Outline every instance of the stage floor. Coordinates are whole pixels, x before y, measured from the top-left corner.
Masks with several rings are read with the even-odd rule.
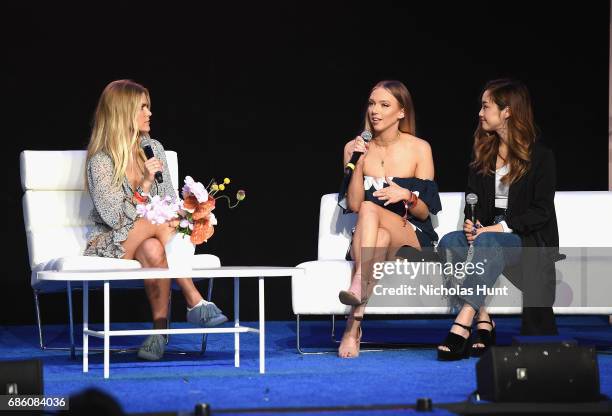
[[[197,403],[208,403],[213,410],[232,409],[307,407],[313,410],[299,414],[320,414],[314,408],[343,406],[390,405],[413,405],[419,397],[430,397],[435,404],[464,401],[469,394],[476,389],[475,358],[454,362],[438,362],[433,344],[442,340],[451,324],[451,319],[369,320],[365,317],[363,341],[383,341],[423,343],[424,347],[401,351],[365,352],[358,359],[342,360],[333,354],[304,356],[297,353],[295,346],[295,321],[271,321],[266,323],[266,375],[259,375],[258,350],[258,337],[254,334],[241,335],[241,368],[234,368],[233,335],[209,335],[207,353],[203,356],[199,355],[200,337],[196,335],[172,336],[168,350],[191,350],[186,356],[169,353],[159,362],[140,361],[134,353],[111,353],[111,379],[103,380],[101,352],[90,355],[90,373],[83,374],[80,351],[75,362],[65,351],[41,351],[38,347],[38,338],[35,326],[0,326],[0,360],[42,359],[44,363],[44,383],[46,395],[70,396],[91,387],[99,389],[113,396],[127,413],[192,411]],[[605,316],[559,316],[558,322],[561,335],[574,338],[582,345],[612,346],[612,327]],[[329,335],[330,320],[303,321],[302,346],[306,351],[314,347],[333,348]],[[516,317],[497,317],[498,344],[510,344],[512,336],[518,334],[520,320]],[[601,393],[612,397],[612,356],[603,352],[598,355],[600,371]],[[68,338],[66,326],[46,326],[46,338],[52,346],[66,343]],[[325,411],[324,414],[387,415],[403,411],[400,406],[394,409],[381,408],[365,410]],[[137,347],[144,337],[111,338],[111,347]],[[149,324],[115,324],[112,329],[147,328]],[[336,330],[339,337],[345,324],[341,319]],[[100,345],[100,340],[89,338],[93,348]],[[453,414],[441,409],[431,414]],[[79,346],[82,338],[79,330],[77,336]],[[174,327],[187,327],[182,322]]]

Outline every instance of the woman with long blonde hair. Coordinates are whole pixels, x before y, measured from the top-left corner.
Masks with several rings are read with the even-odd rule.
[[[95,112],[92,132],[87,151],[86,177],[87,184],[94,206],[90,215],[95,225],[89,233],[85,255],[124,259],[135,259],[145,267],[167,267],[164,247],[175,232],[175,223],[156,225],[136,215],[136,205],[156,195],[176,197],[177,193],[172,185],[163,145],[149,136],[151,113],[149,92],[145,87],[130,80],[116,80],[107,85],[99,99]],[[175,279],[187,301],[187,321],[205,327],[218,325],[228,320],[214,304],[204,300],[190,278]],[[152,311],[154,329],[166,329],[171,283],[171,279],[144,279],[144,286]],[[149,360],[158,360],[164,355],[165,339],[162,335],[150,335],[138,350],[138,357]],[[147,159],[143,150],[147,145],[152,147],[154,157]],[[155,172],[162,172],[162,183],[155,180]]]
[[[481,95],[481,108],[479,114],[479,123],[474,135],[473,160],[470,165],[466,195],[473,194],[478,198],[473,213],[470,204],[466,204],[463,231],[452,232],[442,237],[437,250],[451,265],[467,261],[472,263],[474,272],[462,278],[458,299],[460,310],[445,341],[438,347],[438,359],[453,360],[482,355],[487,348],[495,343],[495,325],[483,305],[489,289],[493,288],[497,279],[502,272],[523,292],[523,316],[521,333],[529,335],[551,335],[557,332],[552,307],[554,300],[555,276],[554,262],[562,258],[557,251],[559,241],[554,201],[556,178],[555,160],[552,152],[538,142],[529,92],[523,83],[510,79],[498,79],[486,84]],[[468,340],[475,317],[477,333],[473,341]]]

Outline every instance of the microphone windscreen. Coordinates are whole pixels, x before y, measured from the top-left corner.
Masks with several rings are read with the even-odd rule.
[[[478,200],[478,196],[476,194],[472,193],[471,193],[466,196],[466,203],[470,205],[474,205],[477,204]]]
[[[364,130],[360,135],[365,142],[369,142],[372,138],[372,133],[368,130]]]

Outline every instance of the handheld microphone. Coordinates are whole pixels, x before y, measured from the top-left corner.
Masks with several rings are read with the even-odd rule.
[[[148,160],[154,157],[154,153],[150,145],[144,145],[143,149]],[[163,183],[163,179],[162,172],[158,171],[159,172],[155,172],[155,179],[157,183]]]
[[[478,197],[475,193],[471,193],[466,196],[466,203],[470,206],[471,214],[471,220],[474,225],[476,224],[475,211],[475,205],[476,205],[478,201]]]
[[[471,193],[466,196],[466,203],[470,206],[471,214],[471,220],[474,228],[473,229],[472,234],[475,235],[477,226],[476,227],[475,206],[478,201],[478,197],[475,193]],[[471,262],[474,254],[473,242],[470,242],[466,259],[466,263]]]
[[[352,155],[350,160],[345,167],[345,175],[351,175],[355,168],[355,165],[359,159],[363,152],[354,151]],[[372,133],[368,130],[364,130],[359,136],[367,143],[372,139]]]

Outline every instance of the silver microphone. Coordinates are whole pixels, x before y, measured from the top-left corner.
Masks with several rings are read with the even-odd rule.
[[[354,170],[356,164],[360,157],[364,153],[354,151],[350,160],[345,167],[345,175],[350,176]],[[365,130],[361,133],[360,137],[367,143],[372,139],[372,134],[369,130]]]
[[[362,138],[366,143],[370,141],[372,138],[373,137],[371,132],[368,130],[364,130],[360,135]]]
[[[474,225],[475,225],[476,221],[475,214],[475,205],[476,205],[478,201],[478,197],[475,193],[471,193],[466,196],[466,203],[470,206],[471,216],[471,220]]]
[[[475,207],[478,201],[478,197],[475,193],[471,193],[466,196],[466,203],[470,206],[471,216],[471,220],[473,225],[473,229],[472,234],[475,235],[476,233],[476,226]],[[474,254],[473,241],[469,245],[466,261],[466,263],[471,262]]]

